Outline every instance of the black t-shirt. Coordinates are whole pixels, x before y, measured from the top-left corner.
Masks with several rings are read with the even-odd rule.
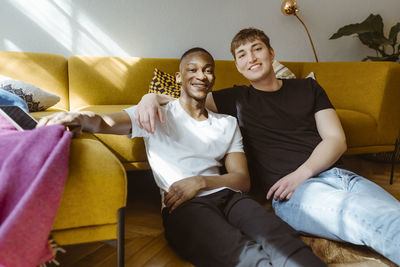
[[[252,177],[262,180],[264,190],[268,190],[276,181],[296,169],[308,159],[314,149],[322,140],[317,130],[314,114],[322,109],[334,108],[322,87],[312,78],[306,79],[285,79],[281,88],[274,92],[267,92],[258,90],[251,86],[238,86],[213,92],[213,98],[219,112],[235,116],[238,120],[243,137],[246,153],[249,160],[249,167]]]

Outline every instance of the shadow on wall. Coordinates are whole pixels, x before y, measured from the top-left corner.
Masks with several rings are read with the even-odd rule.
[[[112,54],[120,56],[129,56],[127,52],[122,48],[108,35],[97,26],[77,5],[74,1],[57,1],[45,0],[37,1],[9,0],[4,2],[0,11],[0,16],[3,21],[3,25],[12,25],[12,27],[2,27],[3,46],[8,50],[17,51],[28,51],[37,44],[37,48],[47,50],[39,52],[52,52],[61,53],[66,56],[81,54],[88,55],[97,55]],[[20,32],[27,33],[21,36]]]

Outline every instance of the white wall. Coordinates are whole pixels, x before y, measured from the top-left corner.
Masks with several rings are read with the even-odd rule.
[[[43,0],[0,0],[0,50],[17,51],[46,52],[61,54],[67,57],[73,55],[126,56],[177,58],[188,48],[199,46],[206,48],[218,59],[231,59],[229,48],[230,42],[235,33],[241,29],[249,26],[261,28],[270,36],[278,60],[289,61],[313,61],[314,57],[304,29],[296,18],[284,16],[280,10],[282,0],[204,0],[200,1],[190,0],[65,0],[61,1]],[[367,55],[374,55],[374,51],[361,44],[358,38],[345,37],[335,40],[328,39],[339,28],[347,24],[361,22],[371,13],[380,14],[384,20],[386,31],[395,23],[400,21],[400,0],[298,0],[300,11],[299,15],[307,25],[313,38],[320,61],[358,61]]]

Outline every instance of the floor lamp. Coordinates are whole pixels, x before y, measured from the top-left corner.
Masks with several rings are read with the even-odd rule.
[[[287,16],[293,15],[294,16],[299,20],[304,27],[307,33],[309,40],[311,44],[312,48],[315,58],[316,62],[318,62],[318,58],[315,50],[314,45],[309,32],[305,24],[300,18],[297,14],[299,10],[298,10],[297,6],[297,2],[294,0],[287,0],[283,1],[281,8],[282,13]]]

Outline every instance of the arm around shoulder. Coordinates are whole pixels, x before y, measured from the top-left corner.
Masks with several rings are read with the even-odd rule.
[[[137,124],[140,128],[145,130],[150,133],[154,133],[155,129],[156,122],[157,118],[161,123],[165,123],[163,115],[160,109],[160,106],[168,103],[174,100],[174,98],[170,96],[152,93],[147,93],[149,94],[144,95],[139,103],[135,112],[135,120]]]

